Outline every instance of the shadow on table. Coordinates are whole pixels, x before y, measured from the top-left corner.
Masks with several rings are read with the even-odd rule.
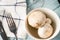
[[[60,31],[59,34],[54,38],[51,40],[60,40]]]

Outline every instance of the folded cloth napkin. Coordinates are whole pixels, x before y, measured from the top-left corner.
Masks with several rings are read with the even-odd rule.
[[[14,20],[17,27],[17,37],[20,38],[26,38],[26,34],[25,27],[25,23],[26,11],[26,6],[27,8],[26,3],[21,3],[20,5],[22,6],[16,6],[16,11],[14,6],[9,6],[11,7],[7,6],[2,7],[5,9],[6,13],[11,13],[12,17],[15,18],[19,18],[23,20],[18,21],[20,20]],[[10,31],[8,27],[8,25],[6,19],[7,18],[3,18],[3,20],[2,20],[5,31],[8,37],[14,37],[16,36],[12,33]],[[18,2],[25,2],[27,0],[22,0],[20,1],[18,0]],[[19,25],[18,26],[18,24],[19,24]]]

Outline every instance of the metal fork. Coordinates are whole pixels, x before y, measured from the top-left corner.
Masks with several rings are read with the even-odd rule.
[[[5,16],[7,16],[6,20],[9,28],[12,33],[14,33],[14,34],[16,38],[16,40],[18,40],[16,34],[17,34],[16,30],[17,31],[16,25],[13,19],[11,14],[10,13],[6,13]]]

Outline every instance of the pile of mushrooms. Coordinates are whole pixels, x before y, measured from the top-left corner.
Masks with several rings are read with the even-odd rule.
[[[38,30],[38,33],[39,37],[43,38],[47,38],[51,36],[53,32],[53,28],[51,24],[52,22],[52,20],[50,18],[46,17],[46,16],[43,12],[39,11],[35,11],[31,13],[28,17],[28,22],[30,26]]]

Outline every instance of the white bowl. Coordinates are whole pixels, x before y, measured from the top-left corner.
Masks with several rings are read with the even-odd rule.
[[[31,12],[39,10],[38,11],[44,12],[47,16],[47,17],[51,18],[53,23],[52,24],[52,25],[54,29],[54,33],[48,38],[46,39],[53,39],[56,35],[57,37],[58,32],[59,34],[60,26],[60,20],[57,14],[53,11],[47,8],[39,8],[35,9],[29,12],[26,18],[25,25],[27,26],[25,27],[28,34],[29,35],[33,38],[36,39],[42,39],[38,36],[37,29],[32,28],[28,23],[28,19],[27,21],[29,14],[30,16]]]

